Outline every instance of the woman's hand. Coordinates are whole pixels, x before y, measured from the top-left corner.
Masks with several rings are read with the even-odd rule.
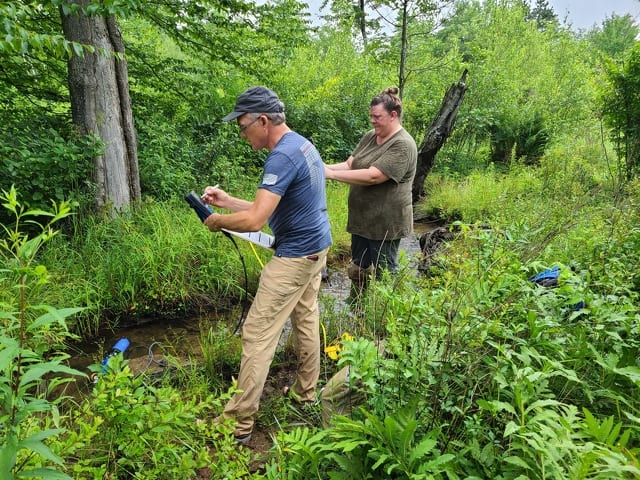
[[[334,171],[329,165],[325,164],[324,163],[325,178],[328,180],[332,180],[334,179],[333,174],[334,176]]]

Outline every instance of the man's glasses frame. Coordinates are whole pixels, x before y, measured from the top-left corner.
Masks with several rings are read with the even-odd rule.
[[[255,118],[255,119],[248,123],[244,125],[239,125],[239,133],[242,134],[252,125],[259,120],[261,116],[259,116]]]

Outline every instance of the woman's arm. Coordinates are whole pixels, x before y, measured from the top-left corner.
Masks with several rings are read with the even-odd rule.
[[[365,169],[331,170],[325,169],[325,175],[327,179],[334,180],[353,185],[374,185],[382,183],[390,179],[376,167],[372,166]]]
[[[343,170],[350,170],[353,158],[351,155],[346,161],[336,164],[325,164],[325,171],[328,170],[338,171]]]

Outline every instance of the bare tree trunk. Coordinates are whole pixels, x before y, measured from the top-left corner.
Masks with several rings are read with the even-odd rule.
[[[74,53],[68,63],[68,78],[73,121],[83,134],[97,134],[105,144],[103,155],[94,159],[94,179],[96,186],[96,203],[99,208],[118,209],[140,200],[140,185],[137,154],[137,140],[133,122],[128,83],[127,65],[124,56],[124,45],[115,17],[87,16],[80,12],[67,15],[62,14],[63,31],[67,40],[93,46],[97,50],[93,53],[86,52],[81,57]],[[83,7],[89,0],[75,0]]]
[[[439,111],[426,132],[425,137],[418,151],[418,158],[417,167],[412,189],[412,199],[414,204],[424,196],[424,182],[434,163],[436,155],[452,132],[460,105],[463,99],[467,88],[466,79],[468,71],[465,69],[459,81],[451,85],[444,97]]]
[[[358,0],[358,10],[356,15],[364,46],[366,47],[367,45],[366,18],[365,9],[365,4],[366,0]]]
[[[403,7],[401,23],[401,41],[400,50],[399,79],[398,85],[399,87],[399,95],[401,99],[403,98],[404,90],[407,78],[405,73],[406,65],[406,60],[408,49],[408,37],[407,33],[408,23],[408,1],[406,0],[402,4]]]

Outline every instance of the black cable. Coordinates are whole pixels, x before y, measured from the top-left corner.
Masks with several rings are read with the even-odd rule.
[[[190,191],[184,198],[194,210],[202,222],[204,222],[208,216],[214,213],[210,206],[205,203],[202,198],[193,191]],[[241,314],[237,325],[234,331],[233,335],[237,334],[243,323],[246,310],[248,290],[248,276],[244,258],[235,240],[229,232],[222,230],[223,233],[231,240],[239,255],[242,265],[245,279],[244,298]]]
[[[242,308],[238,322],[234,331],[232,335],[236,335],[242,326],[243,325],[247,307],[248,289],[248,275],[244,257],[236,241],[231,234],[225,231],[222,232],[232,241],[235,248],[238,253],[243,269],[245,286],[244,287],[244,298],[242,302]]]
[[[159,342],[153,342],[148,348],[148,358],[147,365],[143,368],[139,374],[139,375],[147,371],[151,366],[151,365],[155,363],[157,365],[163,368],[166,368],[166,363],[160,362],[155,360],[155,357],[153,351],[153,347],[157,345],[161,345],[161,343]]]

